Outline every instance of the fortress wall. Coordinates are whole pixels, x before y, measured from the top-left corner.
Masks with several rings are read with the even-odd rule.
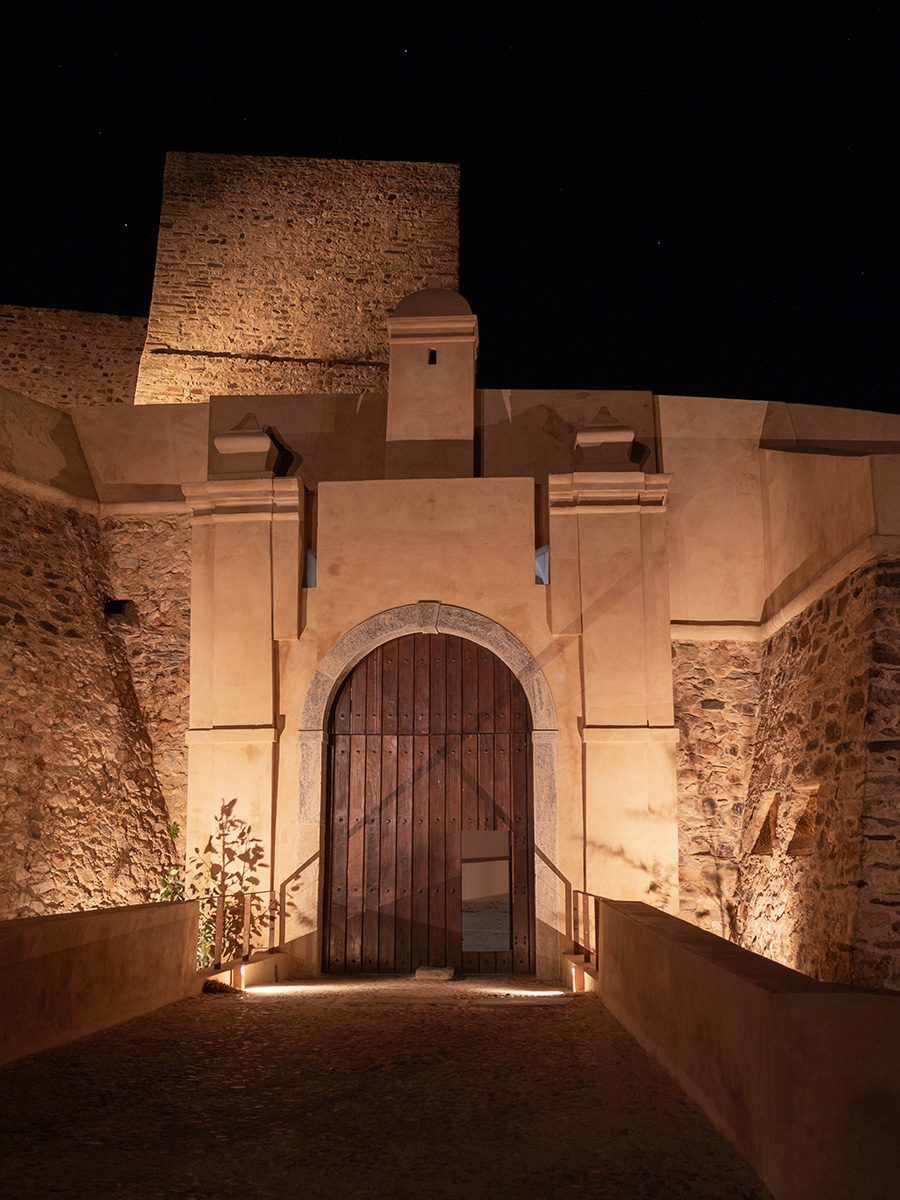
[[[900,562],[881,562],[875,567],[872,660],[867,713],[867,763],[863,812],[862,877],[865,885],[858,890],[854,982],[900,989]]]
[[[763,647],[759,718],[740,861],[741,875],[738,920],[741,945],[823,981],[857,983],[854,948],[857,920],[857,892],[864,883],[862,818],[866,802],[867,732],[875,602],[875,568],[869,565],[852,573],[770,638]],[[819,784],[815,798],[801,789]]]
[[[174,515],[101,517],[101,526],[109,550],[108,581],[116,599],[133,601],[139,623],[117,629],[122,640],[142,718],[152,742],[154,772],[172,822],[179,827],[178,847],[183,850],[187,803],[187,751],[185,736],[189,721],[191,534],[188,516]]]
[[[761,648],[756,643],[675,641],[672,648],[675,720],[681,734],[676,755],[678,794],[680,917],[727,939],[735,935],[738,854],[755,731]]]
[[[142,360],[137,395],[138,403],[197,402],[225,393],[292,394],[299,392],[387,390],[387,317],[403,296],[422,287],[427,276],[438,275],[446,287],[458,287],[458,167],[446,164],[274,158],[174,153],[167,157],[157,260],[146,348]]]
[[[212,396],[261,396],[388,392],[388,370],[386,364],[366,364],[362,365],[308,362],[281,362],[270,359],[230,358],[180,354],[152,354],[144,356],[136,404],[204,403]]]
[[[29,398],[57,408],[91,405],[132,404],[147,327],[147,319],[51,309],[0,306],[0,384]]]
[[[168,832],[169,816],[154,769],[151,746],[131,680],[125,645],[104,619],[103,604],[111,589],[107,547],[95,518],[2,489],[0,499],[0,671],[4,693],[0,771],[0,919],[143,902],[156,887],[163,869],[175,863],[174,847]]]

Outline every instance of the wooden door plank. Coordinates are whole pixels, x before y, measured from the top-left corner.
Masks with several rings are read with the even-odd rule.
[[[429,823],[428,878],[429,904],[428,927],[429,933],[428,966],[447,966],[446,935],[447,904],[446,899],[446,807],[445,792],[446,770],[446,736],[432,734],[429,738],[430,748],[429,779]]]
[[[382,740],[380,735],[366,737],[365,821],[363,883],[363,932],[361,962],[361,969],[368,973],[377,972],[379,967],[379,937],[381,810]],[[380,703],[378,713],[380,719]]]
[[[430,688],[429,701],[430,707],[428,733],[440,735],[446,733],[446,675],[447,671],[446,656],[446,638],[442,635],[429,635],[430,673]]]
[[[429,898],[428,881],[429,851],[429,783],[430,749],[428,735],[413,737],[414,774],[413,779],[413,832],[412,895],[411,968],[413,972],[420,966],[428,965],[429,940],[428,917]]]
[[[494,810],[494,829],[499,830],[511,830],[513,822],[514,799],[512,794],[510,734],[506,733],[494,734],[494,781],[493,788]],[[513,959],[512,942],[510,942],[510,949],[506,951],[498,951],[495,956],[494,967],[497,972],[508,974],[513,972]],[[512,938],[512,911],[513,903],[511,869],[510,863],[510,934]]]
[[[511,829],[513,821],[513,803],[511,773],[511,757],[510,734],[494,734],[493,745],[493,828],[497,830]]]
[[[398,639],[398,720],[397,733],[404,735],[412,735],[415,731],[415,635],[408,635]]]
[[[478,730],[482,733],[488,733],[493,732],[495,727],[494,700],[494,670],[495,656],[487,649],[479,646],[477,650],[478,694]]]
[[[513,681],[513,676],[507,665],[495,658],[494,667],[494,731],[500,733],[508,733],[511,728],[511,688]]]
[[[326,962],[330,970],[341,971],[345,970],[346,954],[348,821],[349,803],[350,737],[342,734],[332,738],[330,779],[328,880],[329,905],[326,917],[328,942]]]
[[[445,756],[445,800],[446,844],[445,872],[446,894],[446,924],[447,966],[462,968],[461,930],[461,882],[460,835],[462,820],[461,734],[447,734]]]
[[[478,737],[478,829],[487,831],[495,828],[494,805],[494,759],[496,738],[494,734],[481,732]],[[479,725],[493,725],[493,682],[492,661],[490,677],[486,671],[483,656],[479,653]],[[496,952],[478,952],[478,972],[484,974],[496,974]],[[485,692],[489,683],[489,711],[485,712]]]
[[[533,971],[533,832],[531,823],[530,714],[522,687],[505,665],[488,651],[458,637],[418,634],[387,643],[359,662],[339,691],[330,719],[328,836],[323,964],[329,970],[410,972],[421,964],[461,966],[467,971]],[[510,829],[513,952],[462,952],[460,830]]]
[[[462,733],[478,733],[478,647],[472,642],[462,640],[462,648],[461,652],[462,662]]]
[[[391,735],[398,733],[398,684],[400,644],[398,639],[384,645],[382,660],[382,692],[381,733]]]
[[[350,682],[348,678],[341,685],[335,700],[331,716],[331,729],[335,735],[350,734]]]
[[[368,735],[381,733],[382,695],[382,654],[383,648],[379,645],[365,658],[366,672],[366,724],[365,731]]]
[[[430,706],[430,659],[429,634],[414,634],[415,643],[414,716],[414,733],[427,736],[429,728]]]
[[[395,969],[396,874],[397,860],[397,762],[398,740],[395,734],[383,735],[381,766],[381,827],[379,883],[379,937],[378,970],[383,973],[393,973]]]
[[[525,732],[530,730],[530,712],[524,691],[518,680],[513,677],[511,681],[510,706],[511,716],[511,731],[516,732]]]
[[[481,974],[498,974],[497,960],[498,956],[496,952],[479,952],[478,957],[479,962],[478,971]]]
[[[476,828],[480,830],[494,830],[494,735],[481,733],[478,737],[478,822]]]
[[[400,735],[397,739],[397,833],[396,856],[397,875],[396,890],[395,947],[395,972],[402,974],[411,973],[411,936],[413,916],[413,805],[414,739],[412,735]]]
[[[346,970],[357,972],[361,969],[363,902],[364,898],[365,814],[366,736],[353,734],[350,738],[350,772],[348,830]]]
[[[445,710],[446,730],[448,734],[458,734],[462,732],[462,661],[461,638],[447,635],[446,640],[445,656],[446,660],[446,699]]]
[[[479,758],[478,735],[473,733],[465,733],[460,737],[461,753],[461,830],[477,830],[479,817],[478,768]]]
[[[364,734],[366,729],[366,696],[367,666],[366,661],[362,660],[352,670],[349,681],[350,693],[350,734]]]

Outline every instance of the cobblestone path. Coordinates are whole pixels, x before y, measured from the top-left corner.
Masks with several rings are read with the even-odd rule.
[[[360,980],[347,984],[329,979],[236,995],[202,995],[73,1043],[0,1068],[0,1196],[13,1200],[53,1197],[130,1198],[170,1197],[215,1200],[220,1197],[511,1198],[603,1197],[618,1200],[764,1200],[769,1194],[751,1170],[593,996],[553,994],[553,984],[492,979],[446,984]]]

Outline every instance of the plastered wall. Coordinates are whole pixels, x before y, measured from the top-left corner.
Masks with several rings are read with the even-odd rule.
[[[133,403],[139,364],[147,329],[147,319],[63,310],[0,306],[0,384],[35,400],[59,408]]]
[[[447,164],[371,162],[172,153],[167,157],[156,269],[147,340],[137,388],[137,403],[196,402],[217,395],[387,390],[386,318],[402,297],[422,287],[427,276],[439,276],[446,287],[458,286],[458,167]]]
[[[866,457],[845,458],[811,454],[789,454],[763,450],[759,454],[763,485],[763,521],[766,552],[766,605],[763,616],[771,616],[785,602],[812,583],[826,570],[876,529],[872,490],[870,460]]]

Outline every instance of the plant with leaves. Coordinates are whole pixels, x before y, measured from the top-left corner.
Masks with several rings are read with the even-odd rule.
[[[251,825],[235,815],[237,797],[227,802],[223,800],[212,831],[203,850],[196,846],[186,869],[170,868],[164,872],[157,892],[150,898],[155,902],[199,899],[200,913],[198,935],[198,969],[206,968],[214,962],[216,933],[216,912],[219,896],[223,898],[222,961],[228,961],[240,956],[242,951],[244,914],[243,893],[250,891],[261,883],[257,871],[267,866],[263,861],[264,849],[261,840],[253,835]],[[260,933],[264,913],[251,906],[250,923],[251,940]],[[173,825],[169,832],[174,841],[178,835],[178,827]]]

